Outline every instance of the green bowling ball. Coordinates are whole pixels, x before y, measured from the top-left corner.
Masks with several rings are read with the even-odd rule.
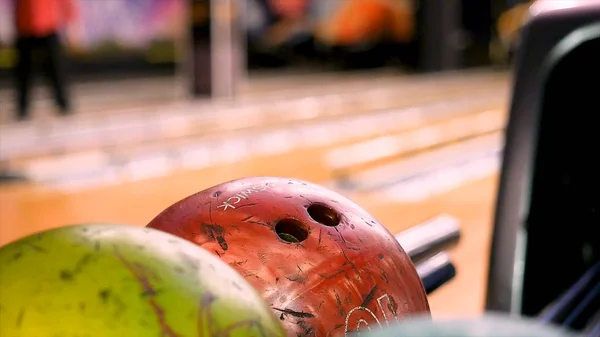
[[[53,229],[26,237],[0,248],[0,336],[13,337],[73,337],[77,336],[98,337],[148,337],[249,336],[284,337],[285,333],[278,320],[267,305],[243,277],[217,257],[194,244],[166,233],[147,228],[105,224],[90,224]]]
[[[580,335],[567,331],[555,326],[543,325],[531,319],[515,318],[499,314],[488,314],[476,319],[433,320],[426,318],[414,318],[405,320],[397,324],[388,327],[360,333],[360,337],[479,337],[580,337]]]

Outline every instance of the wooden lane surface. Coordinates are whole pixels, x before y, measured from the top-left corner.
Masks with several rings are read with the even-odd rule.
[[[483,133],[455,142],[449,142],[409,156],[383,162],[379,165],[340,179],[327,184],[330,188],[342,191],[346,194],[352,195],[359,194],[366,197],[364,202],[369,203],[369,197],[384,198],[400,202],[411,202],[424,199],[434,194],[438,194],[463,183],[489,174],[495,171],[499,165],[500,157],[503,147],[504,139],[503,130],[498,130],[491,132]]]
[[[452,79],[434,80],[427,77],[406,78],[392,82],[382,87],[373,82],[367,91],[354,88],[350,92],[339,89],[334,93],[319,92],[318,96],[286,99],[282,96],[276,96],[274,100],[264,100],[249,104],[237,103],[233,105],[212,103],[197,104],[182,102],[152,109],[138,108],[136,113],[117,115],[109,112],[101,118],[85,118],[75,115],[52,127],[43,128],[43,134],[30,124],[9,128],[3,128],[0,135],[2,139],[0,156],[5,160],[10,159],[57,155],[57,154],[124,145],[138,146],[142,142],[154,142],[201,135],[206,136],[254,128],[275,127],[291,123],[316,121],[321,118],[330,118],[342,115],[363,113],[373,110],[390,109],[443,100],[462,95],[476,98],[482,95],[486,89],[493,92],[506,82],[504,74],[479,74]]]
[[[185,97],[184,82],[174,76],[165,75],[130,79],[126,78],[92,82],[76,83],[72,84],[73,96],[78,113],[86,115],[105,114],[107,110],[113,109],[117,112],[126,112],[131,108],[141,104],[145,107],[167,104]],[[240,82],[238,98],[245,103],[258,99],[275,96],[290,97],[297,97],[301,95],[313,95],[342,90],[349,90],[353,88],[364,86],[365,79],[376,85],[386,85],[406,80],[411,81],[415,77],[393,69],[382,69],[365,71],[321,73],[288,73],[281,71],[281,74],[255,74]],[[42,110],[42,115],[50,115],[53,108],[51,98],[44,86],[35,86],[32,95],[33,104],[36,110]],[[14,100],[12,88],[0,90],[0,104],[3,108],[0,112],[0,125],[11,124]],[[489,70],[476,70],[462,71],[461,75],[477,75],[481,73],[489,73]],[[448,72],[445,77],[455,76],[455,72]],[[434,76],[440,78],[439,73]]]
[[[55,174],[62,175],[66,174],[71,175],[97,169],[103,166],[119,163],[135,161],[143,157],[175,157],[168,159],[171,166],[189,165],[188,151],[209,153],[211,165],[220,160],[228,161],[231,154],[216,148],[234,148],[239,154],[252,157],[257,151],[261,154],[274,152],[273,144],[288,142],[283,147],[290,151],[305,151],[304,147],[314,147],[330,141],[324,138],[339,137],[334,141],[339,143],[356,141],[361,138],[371,137],[404,129],[408,126],[417,127],[425,122],[439,120],[461,114],[466,115],[479,109],[496,109],[502,100],[504,89],[502,82],[475,83],[467,81],[453,90],[447,86],[433,90],[416,91],[406,90],[419,98],[406,96],[399,109],[362,112],[350,109],[349,112],[318,118],[300,123],[289,123],[276,127],[265,125],[241,132],[232,131],[218,134],[172,140],[135,146],[124,144],[107,148],[42,157],[12,161],[12,169],[24,169],[33,180],[48,179]],[[452,126],[455,133],[468,128],[458,119]],[[413,132],[412,136],[418,136],[424,132]],[[474,86],[483,91],[467,89]],[[460,94],[453,99],[447,100],[455,94]],[[403,141],[416,142],[409,139],[399,139]],[[253,149],[241,150],[249,146]],[[207,163],[193,164],[200,166]]]
[[[160,78],[134,79],[123,79],[90,83],[74,83],[71,89],[73,107],[78,113],[91,114],[101,113],[107,109],[121,109],[131,106],[131,102],[149,106],[179,99],[183,96],[182,90],[175,85],[175,78],[165,76]],[[55,109],[50,92],[44,82],[44,85],[34,85],[31,95],[32,116],[47,119],[54,114]],[[12,88],[0,90],[0,104],[3,108],[0,112],[0,126],[13,124],[14,102],[14,94]]]
[[[484,99],[485,104],[471,104],[476,98],[468,98],[466,106],[460,99],[457,103],[443,103],[440,108],[434,104],[434,111],[410,108],[405,110],[369,114],[355,121],[344,118],[339,119],[344,123],[331,124],[319,126],[319,130],[311,130],[315,127],[300,132],[301,143],[308,141],[308,146],[301,148],[291,146],[272,152],[273,144],[279,142],[271,136],[281,136],[280,131],[272,135],[259,130],[248,139],[228,139],[219,139],[217,152],[210,155],[210,164],[193,162],[184,164],[186,169],[196,169],[205,165],[206,170],[199,170],[198,174],[206,176],[215,176],[214,168],[206,167],[217,163],[219,172],[227,172],[228,163],[234,161],[236,165],[248,168],[252,171],[246,175],[272,174],[293,176],[297,173],[300,178],[318,180],[328,178],[322,169],[327,159],[321,156],[339,146],[362,141],[372,137],[409,131],[408,137],[396,137],[405,145],[412,143],[420,143],[423,139],[421,130],[414,130],[428,123],[441,121],[461,115],[462,123],[446,123],[445,131],[439,131],[433,138],[446,134],[456,137],[457,126],[462,126],[460,132],[465,126],[465,118],[480,119],[476,115],[498,116],[493,110],[479,113],[477,109],[497,109],[498,99]],[[59,161],[38,165],[33,171],[47,171],[53,166],[66,171],[75,166],[89,164],[89,157],[82,159],[77,157],[73,160]],[[197,143],[190,147],[182,144],[181,155],[188,163],[195,154],[190,152],[198,149]],[[162,174],[160,160],[164,153],[149,153],[158,157],[146,167],[155,168]],[[246,148],[248,144],[268,151],[257,156]],[[324,135],[329,139],[316,139],[314,131],[318,131],[319,138]],[[295,126],[284,132],[297,131],[299,126]],[[126,174],[139,176],[138,172],[126,172]],[[92,162],[93,166],[101,166],[101,163]],[[422,129],[428,131],[431,127]],[[331,170],[332,166],[324,169]],[[474,117],[467,117],[472,113]],[[234,151],[232,159],[232,146]],[[148,171],[142,174],[148,175]]]
[[[94,221],[106,221],[139,224],[149,221],[148,214],[152,214],[152,210],[159,210],[187,195],[222,182],[246,176],[272,175],[294,177],[319,182],[333,178],[331,169],[324,165],[323,155],[345,143],[328,144],[328,145],[263,156],[255,156],[229,163],[189,171],[181,170],[167,176],[158,176],[123,184],[118,183],[87,187],[79,191],[69,192],[69,186],[64,186],[62,191],[40,186],[4,187],[0,188],[0,242],[6,242],[35,231],[67,224]]]
[[[356,142],[347,146],[342,146],[326,153],[326,160],[329,168],[338,175],[350,176],[357,172],[365,171],[372,167],[376,167],[387,162],[413,156],[420,153],[454,143],[459,143],[471,138],[484,134],[491,133],[504,129],[506,116],[504,108],[495,108],[490,110],[475,109],[471,113],[433,120],[426,124],[400,132],[393,132],[361,142]]]
[[[372,128],[372,132],[365,132],[366,123],[350,125],[351,120],[344,117],[340,126],[328,125],[325,130],[327,138],[315,142],[316,133],[301,132],[294,137],[294,130],[279,130],[272,134],[262,133],[243,138],[222,139],[211,146],[200,144],[182,144],[171,152],[158,149],[152,151],[133,153],[130,161],[117,167],[109,166],[104,169],[112,171],[123,179],[132,179],[132,176],[160,174],[167,174],[171,171],[192,170],[204,167],[216,166],[221,167],[231,160],[244,167],[260,167],[259,160],[264,162],[267,167],[262,174],[291,175],[306,179],[321,180],[330,178],[341,158],[331,163],[331,152],[355,145],[367,143],[375,137],[384,136],[392,137],[403,145],[399,148],[393,148],[386,150],[393,153],[387,159],[392,159],[412,151],[423,150],[430,146],[502,128],[504,124],[504,112],[498,106],[496,101],[488,104],[472,106],[457,105],[451,108],[425,113],[419,118],[418,112],[412,111],[396,116],[395,122]],[[26,167],[32,178],[41,179],[46,175],[46,180],[37,181],[53,184],[52,179],[61,179],[57,176],[52,177],[52,171],[59,175],[83,173],[87,170],[101,179],[98,172],[103,163],[91,157],[80,157],[73,156],[61,160],[44,162],[39,160]],[[359,159],[362,154],[351,153],[347,155]],[[356,131],[356,127],[364,128]],[[295,131],[301,130],[294,126]],[[275,147],[279,141],[279,148]]]
[[[175,76],[164,75],[144,77],[107,79],[89,82],[78,82],[72,84],[72,97],[79,114],[94,114],[115,108],[117,113],[126,111],[118,111],[129,107],[143,105],[163,104],[181,99],[186,96],[184,82]],[[369,72],[318,74],[287,74],[279,75],[273,74],[253,76],[246,80],[241,82],[239,86],[239,96],[245,99],[267,96],[274,92],[291,95],[292,91],[323,90],[327,87],[324,83],[328,81],[342,82],[343,86],[350,87],[364,81],[367,78],[377,77],[380,84],[397,77],[408,77],[400,73],[387,71],[375,75]],[[53,102],[44,85],[36,85],[31,94],[33,106],[45,114],[50,112],[53,107]],[[13,93],[11,89],[0,90],[0,102],[5,109],[0,114],[0,120],[5,123],[10,122],[11,113],[14,106]]]
[[[113,150],[118,142],[118,151],[134,151],[143,147],[173,147],[183,143],[208,141],[216,137],[220,138],[235,135],[241,131],[256,132],[264,132],[283,127],[307,125],[341,117],[355,117],[372,113],[377,114],[387,110],[372,110],[367,106],[362,106],[358,104],[353,106],[349,105],[343,111],[334,111],[330,110],[323,113],[316,112],[311,116],[302,115],[300,111],[296,113],[290,113],[283,106],[278,116],[274,113],[251,117],[245,115],[244,111],[217,111],[217,115],[203,123],[196,122],[194,118],[176,120],[163,138],[146,141],[140,144],[135,139],[145,136],[139,133],[156,133],[155,127],[148,130],[141,129],[123,130],[120,137],[116,134],[112,135],[110,131],[101,136],[106,140],[104,147],[93,146],[95,142],[100,146],[100,140],[90,142],[88,147],[93,148],[86,151],[76,151],[84,145],[81,141],[69,140],[65,138],[66,144],[65,152],[13,157],[6,162],[12,166],[18,166],[31,161],[54,159],[88,152],[95,153]],[[387,103],[387,109],[403,109],[433,104],[440,101],[459,99],[468,100],[471,96],[465,93],[472,91],[475,98],[489,96],[502,87],[495,83],[486,83],[473,90],[468,90],[474,86],[471,82],[463,85],[457,85],[447,89],[420,93],[416,90],[407,90],[406,95],[396,95],[395,100]],[[69,151],[70,145],[75,151]]]
[[[156,106],[164,107],[181,100],[187,98],[182,80],[178,82],[175,76],[156,76],[142,78],[106,80],[85,83],[73,83],[72,88],[72,99],[78,118],[102,117],[107,114],[125,114],[141,109],[151,109]],[[376,74],[369,72],[357,72],[355,73],[308,74],[292,76],[286,75],[253,76],[240,84],[238,97],[242,102],[247,103],[258,99],[276,96],[287,97],[298,97],[301,93],[308,96],[343,90],[353,90],[368,80],[375,85],[385,86],[406,80],[411,82],[414,77],[396,72],[383,72]],[[44,86],[37,86],[33,89],[32,96],[33,115],[48,120],[53,114],[54,108],[52,99]],[[0,90],[0,104],[3,108],[0,112],[0,126],[9,126],[12,121],[14,106],[13,91],[9,89]]]
[[[254,157],[238,162],[215,166],[193,171],[182,171],[166,176],[160,176],[143,180],[134,181],[124,184],[106,184],[73,191],[57,190],[31,185],[0,188],[0,244],[35,231],[67,224],[94,221],[121,222],[139,224],[149,221],[148,214],[155,213],[185,196],[222,182],[246,176],[272,175],[294,177],[319,182],[333,178],[327,168],[319,165],[317,148],[265,157]]]

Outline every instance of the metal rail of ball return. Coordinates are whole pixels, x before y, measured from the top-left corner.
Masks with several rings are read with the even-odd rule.
[[[414,263],[427,293],[429,294],[450,281],[456,276],[456,269],[447,251],[457,245],[460,239],[460,224],[459,220],[449,215],[443,214],[395,235],[395,237]]]

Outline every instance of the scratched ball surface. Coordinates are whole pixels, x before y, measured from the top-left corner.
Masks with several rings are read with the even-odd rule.
[[[409,256],[405,253],[391,233],[363,209],[348,199],[321,186],[297,180],[269,177],[255,177],[236,180],[218,185],[188,197],[170,206],[149,223],[148,227],[164,230],[189,240],[219,256],[243,275],[263,296],[283,323],[290,336],[330,336],[386,324],[414,314],[430,314],[425,291]]]
[[[187,337],[208,336],[285,336],[284,330],[276,317],[257,292],[235,271],[221,260],[190,242],[157,230],[119,225],[96,224],[57,228],[29,236],[0,248],[0,335],[13,337],[90,336],[120,336],[124,337],[145,336]]]

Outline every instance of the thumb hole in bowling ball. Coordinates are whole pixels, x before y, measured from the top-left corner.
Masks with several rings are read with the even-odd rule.
[[[277,222],[275,226],[275,231],[280,238],[284,241],[292,243],[298,243],[304,241],[308,236],[308,232],[304,225],[299,221],[295,219],[287,218],[288,219],[283,219]]]
[[[334,227],[338,225],[340,221],[338,214],[332,209],[324,205],[320,204],[312,204],[306,209],[310,217],[317,222],[325,226]]]

